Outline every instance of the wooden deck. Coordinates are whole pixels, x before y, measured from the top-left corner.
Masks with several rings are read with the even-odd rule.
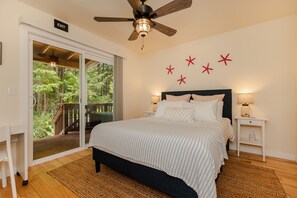
[[[43,138],[38,140],[34,140],[33,145],[33,158],[34,160],[38,159],[62,152],[73,149],[79,147],[79,133],[80,132],[77,131],[73,132],[69,132],[68,134],[58,135],[50,137]],[[86,132],[85,137],[85,142],[87,143],[89,142],[90,134],[90,130]]]

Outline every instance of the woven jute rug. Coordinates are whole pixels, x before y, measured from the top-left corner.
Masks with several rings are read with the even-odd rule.
[[[103,197],[106,198],[110,197],[115,198],[137,197],[138,198],[165,197],[169,197],[169,196],[155,189],[148,187],[112,170],[102,164],[100,173],[95,173],[95,165],[90,155],[81,159],[55,169],[48,172],[51,176],[55,178],[80,197],[85,198]],[[226,160],[226,164],[223,168],[223,172],[219,176],[217,183],[217,193],[219,198],[278,198],[286,197],[284,190],[275,174],[273,170],[252,165],[246,162],[239,161],[235,158],[230,158],[232,159]]]

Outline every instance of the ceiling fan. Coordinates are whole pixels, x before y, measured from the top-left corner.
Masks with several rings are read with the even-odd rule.
[[[148,5],[144,4],[146,0],[128,0],[129,4],[133,8],[133,12],[134,18],[128,18],[106,17],[94,17],[94,20],[98,22],[129,22],[129,21],[133,22],[134,30],[130,36],[128,40],[132,41],[137,39],[139,35],[145,37],[153,28],[160,32],[168,36],[172,36],[178,31],[174,29],[164,25],[152,20],[184,9],[191,7],[192,3],[192,0],[175,0],[163,6],[156,10],[154,10]]]
[[[59,57],[55,56],[55,50],[52,50],[52,54],[50,55],[44,54],[46,53],[42,53],[36,54],[38,55],[34,57],[37,58],[38,58],[39,61],[43,61],[42,60],[50,64],[51,66],[56,67],[56,65],[57,65],[59,61]]]

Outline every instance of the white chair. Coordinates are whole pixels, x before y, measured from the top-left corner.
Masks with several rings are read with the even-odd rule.
[[[11,147],[11,143],[10,138],[11,140],[10,131],[10,127],[6,126],[7,127],[3,126],[4,127],[0,127],[0,143],[5,143],[6,144],[6,148],[4,145],[5,144],[0,145],[0,160],[2,179],[2,186],[4,189],[7,185],[6,170],[6,165],[5,167],[6,162],[8,162],[10,174],[11,185],[13,198],[17,198],[16,184],[15,181],[13,165]]]

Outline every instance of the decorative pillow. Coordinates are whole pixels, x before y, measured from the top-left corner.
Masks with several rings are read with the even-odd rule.
[[[207,101],[214,100],[223,101],[223,99],[225,95],[225,94],[209,95],[206,96],[193,94],[192,95],[193,100],[198,101]]]
[[[191,100],[189,104],[194,110],[194,120],[199,121],[209,121],[216,122],[218,121],[217,116],[218,100],[204,101],[197,101]]]
[[[194,110],[191,108],[166,108],[165,115],[164,114],[164,119],[169,120],[175,121],[192,122],[194,121],[193,114]]]
[[[187,102],[189,102],[191,95],[192,94],[187,94],[179,96],[170,95],[166,95],[166,100],[169,101],[178,101],[183,100]]]
[[[157,105],[157,109],[155,115],[155,117],[163,117],[165,113],[166,108],[171,107],[178,107],[180,108],[184,106],[184,103],[188,103],[182,100],[180,101],[170,101],[162,100],[164,101],[160,101]]]

